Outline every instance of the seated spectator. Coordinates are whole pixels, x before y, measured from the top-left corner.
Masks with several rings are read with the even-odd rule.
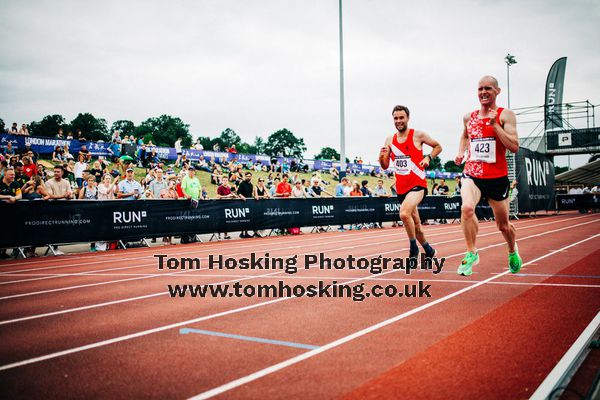
[[[291,197],[294,198],[307,198],[307,194],[302,186],[302,182],[300,181],[295,181],[293,189],[292,187]]]
[[[28,128],[26,124],[22,124],[21,128],[19,130],[18,134],[21,135],[29,136],[30,134]]]
[[[23,173],[30,179],[33,175],[37,175],[37,168],[36,164],[33,163],[30,157],[26,156],[22,158],[23,166]]]
[[[212,172],[211,168],[208,165],[203,155],[201,155],[197,164],[197,169],[202,170],[206,172]]]
[[[95,178],[97,183],[99,184],[102,180],[102,178],[106,171],[105,172],[100,161],[96,160],[93,164],[92,168],[89,171],[90,175],[93,175]]]
[[[438,194],[442,196],[447,196],[449,193],[449,187],[446,185],[445,180],[446,179],[441,179],[438,188]]]
[[[153,198],[160,198],[163,191],[168,189],[168,181],[164,177],[164,173],[162,169],[158,168],[155,171],[155,178],[149,183],[148,188],[152,193]]]
[[[320,197],[333,197],[332,194],[322,189],[319,180],[311,180],[312,184],[310,188],[310,196],[313,197],[319,198]]]
[[[114,177],[109,174],[105,174],[102,178],[102,182],[98,186],[98,200],[114,200],[118,189],[117,184],[119,180],[119,175]]]
[[[459,175],[455,177],[456,183],[454,194],[456,196],[460,196],[461,192],[462,185],[461,181],[461,177]]]
[[[62,147],[60,146],[56,146],[52,154],[52,161],[56,163],[62,163],[67,160],[66,159],[64,155],[64,151]]]
[[[289,174],[285,173],[282,176],[282,180],[277,186],[276,193],[276,197],[279,197],[286,198],[291,196],[292,189],[290,184],[288,180],[288,175]]]
[[[14,203],[17,201],[22,199],[22,195],[21,186],[15,182],[15,170],[9,167],[5,171],[4,175],[0,183],[0,200],[7,203]]]
[[[15,181],[21,188],[29,181],[29,177],[24,174],[24,165],[21,161],[17,161],[15,164],[14,168],[15,172]]]
[[[348,179],[347,177],[343,177],[338,185],[336,185],[335,192],[335,197],[346,197],[348,196],[350,191],[348,190],[347,190],[349,183]]]
[[[56,136],[57,139],[64,139],[64,135],[63,130],[64,129],[60,128],[59,127],[58,132]]]
[[[339,182],[339,173],[337,169],[338,168],[332,167],[329,170],[330,173],[333,179],[334,180],[338,180]]]
[[[67,145],[64,146],[63,156],[66,161],[74,160],[74,156],[69,152],[69,146]]]
[[[202,144],[201,143],[199,138],[198,138],[192,147],[193,149],[198,150],[202,150],[204,149]]]
[[[253,192],[254,197],[256,200],[263,199],[269,199],[270,197],[269,193],[266,187],[265,188],[265,183],[264,178],[260,177],[259,178],[257,184],[254,188],[254,194]]]
[[[236,193],[232,191],[231,187],[230,187],[228,178],[226,177],[222,177],[221,185],[217,188],[217,199],[233,199],[238,197]]]
[[[83,145],[82,145],[78,154],[78,159],[79,157],[79,155],[83,155],[86,163],[90,161],[92,157],[92,155],[85,144]]]
[[[439,185],[438,183],[434,183],[432,189],[432,195],[436,196],[440,194],[439,191]]]
[[[223,175],[222,170],[219,164],[214,164],[212,168],[211,179],[211,183],[218,185],[221,181]]]
[[[363,193],[362,193],[360,184],[356,181],[354,181],[352,185],[352,189],[349,195],[352,197],[358,197],[363,196]]]
[[[378,178],[377,185],[372,191],[373,195],[377,197],[391,197],[390,195],[385,188],[383,184],[383,180]]]
[[[48,179],[48,175],[46,170],[44,166],[41,164],[37,164],[37,174],[44,182]]]
[[[143,190],[141,184],[134,179],[134,172],[133,168],[128,168],[126,171],[126,178],[118,184],[118,191],[117,198],[127,200],[136,200],[140,198]]]
[[[77,140],[80,141],[87,141],[87,140],[84,135],[81,129],[77,129]]]
[[[363,196],[365,196],[369,197],[373,195],[371,190],[372,189],[368,188],[368,181],[366,180],[362,180],[361,185],[361,191]]]
[[[8,158],[15,155],[15,151],[13,147],[12,142],[7,142],[6,148],[4,149],[3,154]]]
[[[168,181],[168,187],[167,189],[162,191],[160,195],[161,200],[162,199],[167,199],[176,200],[180,197],[179,196],[175,188],[176,184],[177,183],[173,180],[169,180],[171,181]]]
[[[45,185],[50,199],[55,200],[68,200],[73,198],[73,194],[71,190],[71,186],[68,180],[62,178],[65,173],[65,168],[60,165],[54,167],[54,174],[53,178],[47,181]]]
[[[63,164],[63,167],[65,171],[63,178],[67,180],[72,188],[76,188],[77,187],[76,178],[75,180],[74,169],[75,163],[72,159],[67,163]]]
[[[18,127],[16,122],[14,122],[9,130],[9,133],[12,134],[18,134]]]
[[[49,195],[43,181],[39,175],[33,175],[30,179],[22,188],[22,193],[23,199],[28,200],[35,200],[39,199],[48,200],[50,196]]]
[[[183,177],[182,181],[181,186],[185,199],[197,200],[200,198],[202,187],[199,180],[196,176],[196,172],[194,167],[190,166],[187,171],[187,176]]]
[[[80,191],[78,197],[81,200],[98,200],[98,189],[95,176],[89,175],[87,178],[87,184]]]
[[[273,198],[277,197],[277,188],[279,185],[281,181],[280,178],[276,177],[275,177],[270,188],[269,189],[269,194],[271,198]]]

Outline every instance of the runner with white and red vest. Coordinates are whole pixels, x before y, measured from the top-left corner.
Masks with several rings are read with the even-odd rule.
[[[495,101],[500,92],[497,80],[490,76],[483,76],[478,85],[479,109],[464,115],[464,128],[460,139],[459,152],[455,159],[456,165],[461,165],[467,152],[461,191],[462,202],[461,215],[461,223],[467,247],[467,252],[457,271],[459,275],[468,276],[472,274],[472,266],[479,263],[479,255],[476,248],[476,239],[478,231],[478,223],[475,208],[481,198],[486,198],[493,211],[497,226],[502,233],[508,245],[510,272],[515,273],[520,271],[522,264],[516,243],[516,229],[509,221],[509,205],[507,200],[510,185],[506,157],[506,150],[517,153],[519,146],[515,114],[510,110],[498,107]]]
[[[425,171],[432,159],[436,157],[443,150],[439,143],[424,132],[408,128],[410,113],[407,107],[399,105],[394,107],[392,114],[397,132],[387,138],[380,152],[379,161],[382,168],[387,169],[392,161],[396,180],[396,189],[400,203],[400,216],[408,235],[410,246],[409,257],[417,259],[419,251],[417,240],[421,243],[427,258],[435,257],[435,251],[426,240],[418,213],[417,207],[427,193],[427,185],[425,177]],[[423,143],[433,148],[429,156],[423,156]]]

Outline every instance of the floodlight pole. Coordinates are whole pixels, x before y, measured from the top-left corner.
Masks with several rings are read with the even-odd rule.
[[[507,83],[508,103],[508,107],[510,110],[510,66],[517,63],[516,59],[513,55],[507,54],[504,60],[505,60],[507,67]]]
[[[343,56],[343,35],[342,12],[342,0],[339,0],[339,43],[340,65],[340,178],[345,176],[346,170],[345,133],[345,117],[344,94],[344,79]]]

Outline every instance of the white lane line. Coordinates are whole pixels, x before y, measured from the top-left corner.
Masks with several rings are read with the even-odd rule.
[[[23,317],[10,320],[0,321],[0,325],[18,322],[40,318],[58,315],[90,309],[133,301],[141,300],[166,294],[166,292],[158,292],[152,294],[130,298],[106,302],[80,307],[52,312]],[[528,236],[518,240],[525,240],[564,230],[573,228],[578,226],[585,225],[595,221],[588,221],[590,222],[583,223],[546,232],[539,234]],[[494,244],[478,249],[481,251],[491,248],[505,245],[505,242]],[[463,252],[444,257],[447,259],[458,256],[463,255]],[[379,254],[365,255],[364,257],[374,256],[387,253],[378,253]],[[407,249],[400,249],[387,252],[389,253]],[[260,278],[265,277],[265,275],[259,275],[255,278]],[[277,273],[267,275],[274,275],[283,273],[282,271]],[[344,279],[344,277],[339,277],[335,279]],[[389,271],[392,272],[397,272],[400,270]],[[434,244],[437,245],[444,242],[436,243]],[[366,277],[363,279],[370,279],[370,277]],[[378,275],[380,276],[385,274],[385,273]]]
[[[223,393],[283,369],[320,354],[365,335],[413,315],[472,290],[505,275],[509,274],[508,270],[494,276],[433,301],[426,304],[383,321],[324,345],[318,348],[299,355],[250,374],[194,396],[190,399],[198,400],[207,399]],[[561,248],[561,250],[573,247],[599,236],[599,233],[593,236]],[[533,262],[552,256],[557,251],[552,251],[529,262],[522,265],[527,265]]]

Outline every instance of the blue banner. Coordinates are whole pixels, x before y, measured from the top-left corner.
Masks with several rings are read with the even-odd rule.
[[[301,159],[297,159],[289,157],[272,157],[265,155],[243,154],[237,154],[225,152],[217,152],[205,150],[183,149],[181,154],[186,156],[188,160],[196,162],[203,156],[205,161],[228,162],[236,160],[243,164],[250,162],[255,163],[260,161],[262,165],[271,166],[272,162],[276,160],[277,164],[281,166],[285,172],[289,172],[293,161],[300,167],[307,165],[309,170],[329,170],[333,167],[339,170],[341,165],[338,161]],[[17,152],[25,148],[26,143],[31,144],[32,150],[40,154],[52,154],[56,146],[68,146],[69,152],[75,156],[81,149],[84,144],[94,157],[102,156],[106,157],[110,155],[107,147],[111,144],[107,142],[98,142],[71,140],[43,137],[26,136],[0,133],[0,146],[5,149],[9,141],[13,144],[13,149]],[[178,157],[174,148],[144,145],[147,154],[154,151],[161,160],[175,161]],[[347,167],[350,173],[357,173],[370,174],[371,172],[380,173],[383,169],[378,165],[370,165],[354,163],[348,163]],[[451,179],[460,174],[436,170],[427,172],[427,178]],[[136,156],[138,155],[143,146],[137,146]]]

